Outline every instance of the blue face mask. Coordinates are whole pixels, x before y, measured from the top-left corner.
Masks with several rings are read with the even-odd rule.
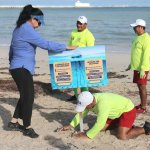
[[[40,25],[45,25],[44,20],[44,16],[42,15],[36,16],[32,15],[31,17],[36,19],[37,20],[42,24]]]

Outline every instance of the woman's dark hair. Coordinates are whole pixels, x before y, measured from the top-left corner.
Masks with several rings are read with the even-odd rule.
[[[19,27],[27,21],[31,19],[31,16],[39,16],[44,15],[42,11],[38,8],[31,7],[33,6],[31,5],[26,5],[20,13],[19,17],[16,23],[17,27]]]

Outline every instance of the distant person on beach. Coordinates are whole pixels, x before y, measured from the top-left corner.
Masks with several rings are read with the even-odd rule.
[[[92,33],[88,30],[87,25],[88,22],[86,17],[84,16],[79,16],[77,20],[76,25],[77,29],[72,30],[70,38],[68,42],[68,46],[72,46],[74,45],[79,47],[94,46],[95,40],[95,39]],[[88,91],[88,88],[86,87],[83,87],[79,88],[75,88],[74,91],[74,95],[67,100],[70,101],[77,100],[77,97],[80,92],[84,91]]]
[[[137,19],[135,23],[131,24],[131,27],[133,27],[133,29],[136,35],[137,35],[134,39],[132,43],[131,59],[130,64],[126,70],[130,70],[130,69],[134,71],[133,79],[133,83],[136,83],[138,87],[139,91],[140,99],[140,104],[135,107],[137,111],[137,113],[144,113],[146,112],[147,98],[147,92],[146,87],[147,83],[147,79],[150,68],[150,37],[148,33],[146,31],[145,33],[146,23],[145,21],[141,19]]]
[[[63,127],[57,130],[58,132],[63,131],[70,130],[71,128],[75,128],[80,122],[80,117],[79,113],[81,113],[81,111],[84,118],[89,112],[90,111],[94,112],[97,116],[97,119],[95,123],[92,128],[85,133],[83,132],[73,133],[73,137],[77,138],[86,139],[93,139],[100,131],[104,131],[108,129],[108,127],[118,127],[117,136],[119,139],[124,140],[131,139],[143,134],[149,135],[150,133],[150,122],[145,121],[145,123],[143,127],[134,127],[133,124],[135,120],[136,116],[136,110],[134,107],[134,105],[131,100],[125,97],[116,94],[110,93],[98,93],[92,94],[87,91],[83,91],[85,92],[80,93],[78,97],[78,103],[76,107],[76,111],[78,112],[73,119],[70,124]]]
[[[63,44],[56,43],[51,41],[47,41],[40,36],[36,31],[35,29],[39,27],[44,24],[44,15],[42,11],[38,8],[31,7],[33,6],[31,5],[27,5],[22,10],[16,23],[16,26],[14,30],[12,35],[12,39],[10,47],[9,56],[10,68],[10,72],[18,88],[20,94],[20,98],[15,109],[15,111],[12,120],[8,124],[9,129],[12,130],[22,131],[24,136],[28,136],[32,138],[36,138],[39,136],[34,130],[31,125],[32,108],[34,100],[34,90],[33,77],[35,66],[35,61],[36,47],[39,47],[46,50],[56,52],[61,52],[67,50],[75,49],[77,47],[75,46],[67,46]],[[18,118],[22,119],[23,121],[23,126],[18,123]]]

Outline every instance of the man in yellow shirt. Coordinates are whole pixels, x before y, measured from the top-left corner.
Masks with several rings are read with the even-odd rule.
[[[83,117],[87,116],[88,112],[90,111],[94,112],[97,116],[97,119],[95,123],[92,128],[87,131],[86,133],[82,132],[81,132],[74,134],[74,137],[78,138],[89,139],[93,139],[100,131],[104,131],[110,126],[112,126],[117,125],[118,127],[117,137],[120,139],[124,140],[134,138],[142,134],[150,135],[150,122],[146,121],[143,127],[133,127],[133,125],[136,115],[136,111],[134,107],[134,105],[131,100],[125,97],[116,94],[110,93],[98,93],[92,94],[87,91],[83,91],[85,92],[80,93],[78,97],[78,103],[76,107],[76,111],[78,112],[69,125],[63,127],[57,130],[60,131],[64,131],[72,129],[70,128],[75,128],[80,122],[80,117],[79,113],[83,112],[82,113]]]
[[[136,83],[138,87],[140,96],[141,102],[138,106],[136,106],[137,113],[142,113],[146,112],[147,98],[147,92],[146,87],[148,74],[150,69],[150,38],[149,34],[145,32],[146,23],[145,21],[141,19],[137,19],[135,23],[131,24],[131,28],[132,26],[134,31],[137,35],[134,39],[132,44],[131,59],[130,64],[127,70],[131,69],[132,70],[134,71],[133,83]]]
[[[94,36],[93,35],[87,28],[87,18],[84,16],[79,16],[78,20],[77,18],[77,24],[76,22],[77,29],[74,29],[71,33],[71,34],[70,38],[68,42],[68,46],[74,46],[83,47],[90,46],[94,46],[95,40]],[[76,100],[79,93],[83,91],[88,91],[88,88],[86,87],[82,87],[79,89],[80,88],[76,88],[75,87],[74,92],[75,95],[68,99],[68,101],[75,100]]]

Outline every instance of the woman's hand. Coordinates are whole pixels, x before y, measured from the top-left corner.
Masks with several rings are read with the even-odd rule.
[[[77,46],[68,46],[67,45],[66,50],[73,50],[79,47]]]

